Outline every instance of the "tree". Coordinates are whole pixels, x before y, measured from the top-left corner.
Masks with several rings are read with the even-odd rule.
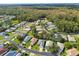
[[[64,44],[66,49],[69,49],[73,47],[72,43],[68,42],[65,42]]]
[[[35,25],[34,24],[30,27],[31,29],[31,31],[30,31],[33,36],[36,37],[37,37],[37,33]]]
[[[50,49],[47,51],[50,51],[52,53],[57,53],[59,48],[54,42],[54,45],[48,48]]]
[[[20,42],[22,42],[26,36],[26,34],[21,34],[17,36],[17,40],[18,38]]]

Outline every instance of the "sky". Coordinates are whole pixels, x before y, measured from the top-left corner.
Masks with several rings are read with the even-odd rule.
[[[79,0],[0,0],[0,4],[19,4],[24,3],[29,4],[30,3],[34,4],[43,3],[79,3]]]

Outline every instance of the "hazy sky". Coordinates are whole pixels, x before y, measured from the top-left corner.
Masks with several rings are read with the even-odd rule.
[[[5,4],[3,3],[7,4],[11,4],[14,3],[12,4],[19,3],[79,3],[79,0],[0,0],[0,4]]]

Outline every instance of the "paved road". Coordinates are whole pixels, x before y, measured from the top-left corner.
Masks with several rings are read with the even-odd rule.
[[[30,52],[35,54],[39,54],[45,56],[56,56],[58,55],[54,54],[47,52],[41,52],[30,49],[24,48],[23,46],[19,45],[18,45],[14,42],[8,39],[7,40],[13,44],[18,48],[23,50],[27,52]]]

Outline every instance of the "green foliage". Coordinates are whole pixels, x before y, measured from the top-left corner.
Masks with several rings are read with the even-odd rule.
[[[76,42],[65,42],[64,45],[65,45],[65,49],[69,49],[73,47],[77,48],[75,47],[77,47]]]
[[[50,51],[52,53],[57,53],[59,48],[55,43],[53,46],[49,47],[48,51]]]

